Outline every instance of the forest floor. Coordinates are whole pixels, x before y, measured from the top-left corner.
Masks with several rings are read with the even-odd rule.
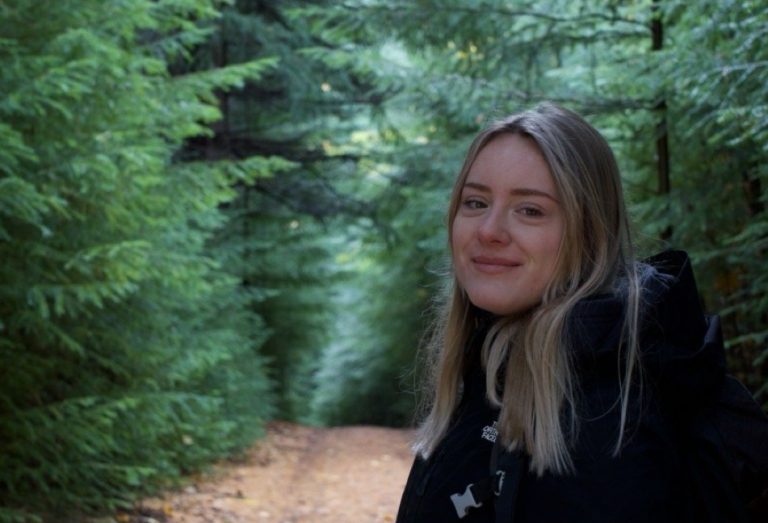
[[[121,514],[116,519],[122,523],[366,523],[393,522],[412,459],[408,444],[413,435],[411,431],[373,427],[315,428],[280,422],[269,424],[266,438],[258,443],[239,462],[225,462],[184,489],[142,502],[133,514]]]

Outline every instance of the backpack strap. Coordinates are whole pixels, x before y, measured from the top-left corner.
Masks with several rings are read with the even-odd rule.
[[[528,457],[522,450],[506,451],[500,442],[500,438],[497,438],[491,454],[490,465],[490,475],[474,483],[468,484],[464,492],[452,494],[450,498],[457,512],[459,519],[465,518],[470,509],[479,507],[486,503],[494,502],[496,523],[514,523],[514,510],[518,492],[523,474],[528,465]]]
[[[504,451],[492,453],[491,467],[496,470],[496,474],[501,474],[499,487],[495,494],[495,523],[514,523],[515,507],[522,480],[529,463],[529,458],[524,451],[518,449],[511,452]]]

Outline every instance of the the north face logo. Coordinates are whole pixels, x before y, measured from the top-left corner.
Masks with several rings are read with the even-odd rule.
[[[494,421],[492,426],[487,426],[483,427],[482,435],[481,437],[486,440],[492,443],[495,443],[498,434],[497,425],[497,421]]]

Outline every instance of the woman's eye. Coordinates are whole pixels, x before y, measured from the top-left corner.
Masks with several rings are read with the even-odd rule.
[[[540,208],[527,206],[528,207],[522,207],[519,212],[525,216],[528,217],[538,217],[543,215],[543,212],[539,209]]]
[[[476,209],[480,209],[486,207],[485,203],[479,200],[475,199],[468,199],[463,202],[463,204],[466,208],[474,210]]]

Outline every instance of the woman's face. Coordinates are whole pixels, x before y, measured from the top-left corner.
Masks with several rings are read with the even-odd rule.
[[[518,134],[503,134],[494,138],[481,149],[471,167],[461,192],[458,210],[453,222],[451,242],[454,268],[458,281],[474,305],[497,315],[511,316],[525,312],[540,303],[545,288],[553,276],[564,227],[564,215],[555,184],[547,163],[536,145],[531,139]]]

